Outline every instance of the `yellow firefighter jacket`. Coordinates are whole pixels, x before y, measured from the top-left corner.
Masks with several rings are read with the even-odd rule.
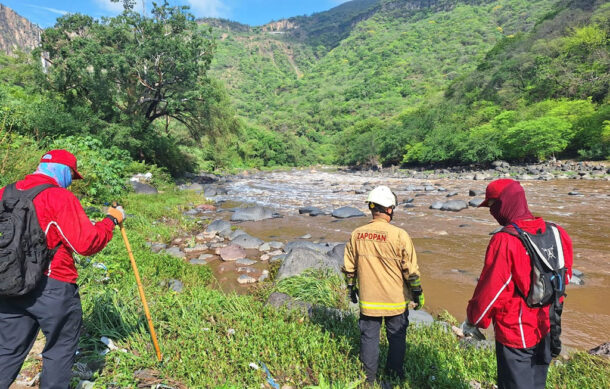
[[[415,250],[410,237],[403,229],[399,228],[380,218],[375,218],[369,223],[353,231],[350,239],[345,248],[343,272],[349,277],[358,277],[360,305],[361,313],[367,316],[392,316],[400,314],[405,311],[410,294],[406,285],[407,278],[411,275],[419,276],[419,272]]]

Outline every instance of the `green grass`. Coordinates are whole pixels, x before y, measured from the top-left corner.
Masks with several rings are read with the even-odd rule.
[[[279,311],[264,305],[264,297],[272,290],[282,291],[302,299],[333,307],[343,307],[345,293],[339,277],[311,273],[281,281],[274,287],[270,282],[266,292],[250,296],[227,295],[210,287],[213,277],[208,267],[188,265],[185,261],[162,254],[152,254],[145,244],[149,241],[168,241],[175,237],[203,230],[203,226],[181,214],[188,206],[204,202],[203,197],[190,193],[169,191],[156,196],[129,195],[121,201],[130,215],[125,225],[141,275],[163,355],[163,363],[157,363],[130,264],[119,233],[104,251],[92,258],[84,258],[79,261],[81,294],[84,313],[84,327],[78,361],[101,367],[94,378],[97,387],[135,388],[140,384],[133,373],[141,369],[153,369],[163,384],[172,385],[182,384],[190,388],[219,387],[230,388],[261,387],[268,378],[263,371],[249,367],[250,363],[265,363],[279,386],[330,388],[355,388],[362,382],[364,376],[358,360],[359,334],[356,314],[341,318],[324,309],[314,309],[311,319],[298,312]],[[429,328],[409,328],[405,361],[406,381],[396,386],[404,388],[468,388],[468,381],[475,379],[490,388],[495,379],[495,359],[492,352],[463,347],[451,332],[440,324]],[[610,368],[607,361],[580,353],[558,366],[552,366],[549,379],[550,387],[565,388],[609,387]],[[113,351],[104,356],[98,355],[105,347],[98,339],[106,335],[127,352]],[[183,282],[185,291],[176,294],[162,283],[173,278]],[[382,335],[380,373],[384,380],[382,367],[387,353],[387,343]],[[104,263],[108,270],[97,267],[94,263]]]

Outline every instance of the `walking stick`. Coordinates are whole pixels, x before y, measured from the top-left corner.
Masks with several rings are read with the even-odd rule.
[[[130,260],[135,276],[138,287],[139,294],[142,301],[150,332],[156,352],[157,358],[160,363],[162,361],[162,357],[158,343],[156,334],[150,314],[147,302],[145,296],[143,286],[140,277],[138,269],[126,234],[125,229],[122,223],[120,223],[119,226]]]

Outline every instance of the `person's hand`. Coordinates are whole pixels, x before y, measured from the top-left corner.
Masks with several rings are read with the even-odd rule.
[[[425,297],[423,293],[423,291],[420,286],[420,288],[418,289],[412,290],[412,295],[413,301],[416,305],[413,309],[417,310],[422,309],[425,303]]]
[[[115,225],[118,225],[122,223],[126,217],[126,215],[122,206],[112,206],[108,208],[107,215],[113,221]]]
[[[485,340],[486,338],[474,324],[472,324],[466,320],[461,324],[460,328],[465,337],[471,337],[477,340]]]
[[[354,286],[356,285],[348,285],[347,288],[347,296],[350,301],[355,304],[358,303],[358,291],[357,287]]]

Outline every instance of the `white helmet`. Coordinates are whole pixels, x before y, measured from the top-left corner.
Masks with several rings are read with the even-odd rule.
[[[396,206],[396,197],[394,193],[386,186],[381,185],[375,188],[370,192],[368,197],[367,202],[377,204],[387,208]]]

